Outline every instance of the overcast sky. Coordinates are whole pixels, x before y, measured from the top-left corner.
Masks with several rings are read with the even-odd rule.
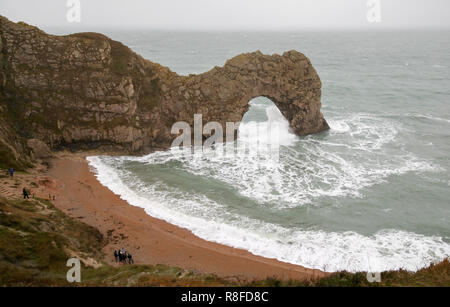
[[[450,28],[450,0],[379,0],[381,5],[381,23],[369,23],[366,17],[368,9],[366,0],[125,0],[79,0],[81,4],[81,23],[71,23],[67,22],[67,0],[0,0],[0,14],[14,21],[22,21],[45,28],[49,26],[66,26],[92,29],[109,27],[178,30],[296,30],[323,29],[358,29],[427,28]]]

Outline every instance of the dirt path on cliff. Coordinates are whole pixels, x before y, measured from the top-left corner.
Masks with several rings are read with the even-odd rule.
[[[98,182],[94,175],[90,170],[87,161],[81,156],[65,156],[52,161],[48,175],[55,181],[47,186],[56,197],[54,204],[69,215],[99,229],[109,242],[105,248],[107,262],[113,264],[113,250],[123,247],[131,252],[137,264],[163,264],[175,266],[204,273],[213,273],[223,277],[236,277],[247,280],[264,278],[274,276],[283,279],[298,279],[322,276],[326,273],[257,256],[245,251],[206,241],[197,237],[187,230],[178,227],[161,220],[153,218],[145,213],[143,209],[130,205]]]

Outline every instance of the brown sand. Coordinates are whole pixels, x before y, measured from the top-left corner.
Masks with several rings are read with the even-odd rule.
[[[109,241],[105,249],[106,261],[113,264],[113,250],[123,247],[131,252],[137,264],[164,264],[204,273],[212,273],[222,277],[235,277],[242,280],[262,279],[268,277],[276,277],[282,279],[297,279],[321,277],[327,273],[254,255],[246,251],[203,240],[194,235],[189,231],[152,217],[145,213],[144,209],[130,205],[98,182],[84,157],[79,155],[66,155],[53,160],[48,175],[50,182],[46,183],[45,196],[49,193],[56,196],[54,204],[69,215],[78,219],[100,230]]]

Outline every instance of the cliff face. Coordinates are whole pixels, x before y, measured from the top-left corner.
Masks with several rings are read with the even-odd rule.
[[[34,27],[21,23],[14,23],[0,16],[0,116],[4,118],[0,126],[0,152],[5,145],[19,153],[26,154],[30,149],[27,140],[32,139],[40,140],[52,149],[84,149],[97,148],[129,153],[141,153],[157,148],[168,148],[175,135],[170,134],[171,125],[179,120],[193,124],[194,113],[202,114],[203,122],[216,121],[222,124],[225,130],[225,122],[239,122],[249,107],[248,102],[254,97],[265,96],[272,100],[288,120],[294,132],[301,136],[326,130],[328,126],[320,111],[321,82],[310,62],[304,55],[295,51],[269,56],[258,52],[243,54],[231,59],[222,67],[216,67],[208,72],[199,75],[181,76],[158,64],[145,60],[127,47],[100,34],[84,33],[62,36],[49,35]]]

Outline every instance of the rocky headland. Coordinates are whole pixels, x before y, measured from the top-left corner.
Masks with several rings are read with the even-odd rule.
[[[49,35],[37,28],[21,22],[15,23],[0,15],[0,152],[1,156],[0,167],[14,166],[18,168],[24,167],[37,158],[47,158],[53,151],[67,149],[73,151],[93,149],[111,153],[142,154],[157,149],[167,149],[176,135],[171,134],[171,127],[175,122],[184,121],[193,125],[194,114],[202,114],[203,122],[218,121],[225,129],[225,122],[239,122],[249,107],[249,100],[259,96],[265,96],[274,102],[289,122],[292,130],[299,135],[317,133],[329,128],[321,112],[321,81],[308,58],[297,51],[289,51],[281,55],[265,55],[258,51],[239,55],[227,61],[223,67],[214,67],[210,71],[197,75],[181,76],[167,68],[143,58],[119,42],[97,33],[81,33],[64,36]]]

